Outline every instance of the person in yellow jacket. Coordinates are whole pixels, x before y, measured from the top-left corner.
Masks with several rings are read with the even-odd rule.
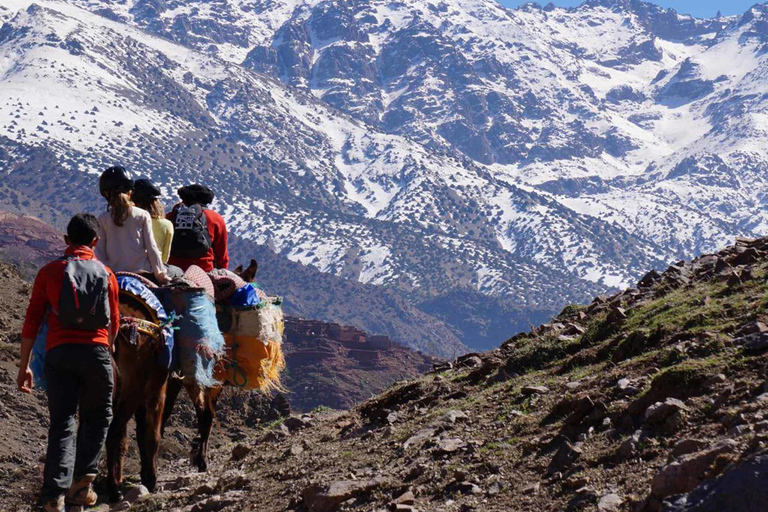
[[[136,206],[145,210],[149,213],[152,219],[152,228],[155,241],[161,253],[162,261],[165,265],[168,263],[174,232],[173,224],[165,218],[165,213],[163,205],[159,198],[162,194],[161,190],[149,179],[142,178],[135,181],[133,194],[132,198]]]

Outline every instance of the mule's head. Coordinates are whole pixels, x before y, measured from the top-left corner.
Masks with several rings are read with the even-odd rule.
[[[251,259],[250,263],[248,267],[244,269],[242,265],[238,266],[235,270],[235,274],[239,275],[247,284],[253,281],[257,273],[258,269],[258,264],[255,259]]]

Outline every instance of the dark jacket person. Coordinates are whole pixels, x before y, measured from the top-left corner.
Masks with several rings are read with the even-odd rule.
[[[178,194],[182,201],[174,207],[167,217],[174,224],[174,233],[169,264],[177,266],[186,271],[191,265],[197,265],[207,273],[216,268],[228,269],[229,259],[227,243],[227,230],[224,219],[217,213],[207,208],[214,198],[214,193],[207,187],[197,184],[193,184],[179,189]]]

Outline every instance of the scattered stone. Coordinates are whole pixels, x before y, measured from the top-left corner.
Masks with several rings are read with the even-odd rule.
[[[434,363],[433,365],[433,369],[432,371],[436,373],[440,373],[445,371],[450,370],[453,368],[453,364],[450,362],[445,361],[447,362],[442,362]]]
[[[768,333],[760,333],[758,334],[752,334],[740,337],[733,340],[734,344],[743,346],[746,351],[751,352],[761,352],[768,349]]]
[[[291,445],[284,453],[284,457],[294,457],[299,456],[304,453],[304,447],[300,443],[296,443]]]
[[[565,442],[556,453],[551,462],[548,468],[548,474],[553,474],[568,468],[574,464],[583,454],[583,451],[578,444],[572,444],[568,442]]]
[[[391,504],[396,505],[400,504],[405,505],[412,505],[415,503],[415,499],[414,495],[412,491],[406,491],[391,502]]]
[[[455,488],[458,492],[464,495],[477,495],[482,493],[482,489],[477,485],[471,482],[466,481],[462,482],[456,483]]]
[[[311,422],[301,418],[292,416],[285,419],[283,425],[292,433],[297,431],[303,429],[307,428],[311,426]]]
[[[419,431],[406,440],[403,444],[403,448],[407,449],[422,441],[429,439],[434,437],[438,429],[429,427],[431,428],[426,428]]]
[[[387,415],[386,419],[386,423],[387,423],[391,425],[397,422],[399,418],[397,412],[392,412]]]
[[[607,322],[612,325],[616,325],[624,322],[627,318],[626,311],[622,308],[617,306],[613,306],[607,318]]]
[[[738,335],[743,336],[754,334],[759,334],[768,333],[768,326],[764,323],[756,320],[746,324],[738,331]]]
[[[460,367],[475,368],[479,367],[484,363],[479,355],[480,354],[467,354],[462,356],[456,360],[456,364]]]
[[[665,467],[652,479],[652,491],[655,496],[662,498],[675,494],[690,492],[707,476],[713,462],[718,458],[724,455],[730,455],[738,449],[738,443],[731,439],[727,439],[705,450],[684,456]]]
[[[568,425],[578,425],[590,414],[595,407],[594,403],[587,395],[567,404],[567,410],[572,411],[566,419],[565,423]]]
[[[467,443],[461,439],[455,438],[448,438],[439,440],[434,452],[440,455],[450,454],[464,449],[467,445]]]
[[[720,374],[715,375],[708,379],[704,384],[704,388],[710,389],[716,386],[727,382],[727,378],[724,374],[720,373]]]
[[[628,459],[633,457],[636,455],[638,446],[642,438],[643,434],[642,430],[636,430],[633,435],[624,441],[619,447],[618,452],[620,456],[624,459]]]
[[[573,475],[565,480],[563,483],[564,486],[571,489],[577,489],[585,487],[591,483],[591,479],[587,476],[583,475]]]
[[[498,495],[501,492],[502,488],[501,484],[497,481],[491,484],[486,492],[486,495],[490,497]]]
[[[570,336],[576,336],[583,335],[586,331],[586,329],[580,325],[573,323],[567,323],[562,333],[563,335]]]
[[[768,502],[768,455],[760,454],[746,459],[735,467],[716,479],[705,482],[688,494],[672,498],[663,504],[663,512],[754,512],[758,510],[763,510]]]
[[[132,504],[137,502],[142,498],[150,494],[149,490],[144,486],[139,484],[132,487],[124,494],[124,499]]]
[[[132,506],[131,503],[126,500],[124,500],[115,504],[110,507],[110,512],[121,512],[129,510]]]
[[[700,451],[708,445],[706,441],[688,438],[679,441],[674,446],[670,454],[672,457],[677,458]]]
[[[238,502],[234,499],[221,496],[215,496],[198,503],[193,506],[190,512],[215,512],[234,505]]]
[[[647,424],[662,424],[669,418],[679,412],[686,412],[690,410],[682,401],[674,398],[668,398],[663,402],[657,402],[646,409],[644,416],[644,422]]]
[[[542,485],[538,482],[535,483],[530,485],[524,488],[522,491],[523,494],[537,494],[539,491],[541,486]]]
[[[216,492],[216,488],[208,484],[203,484],[195,489],[192,493],[193,496],[197,496],[210,495]]]
[[[416,479],[426,473],[429,466],[425,464],[419,464],[412,467],[409,472],[406,476],[404,481],[411,481]]]
[[[246,445],[242,444],[238,444],[232,449],[231,460],[234,461],[240,461],[246,458],[247,455],[251,453],[252,448]]]
[[[303,490],[302,494],[303,506],[309,512],[335,512],[346,501],[363,494],[368,493],[382,486],[385,481],[381,479],[365,480],[336,481],[327,485],[317,484],[311,485]]]
[[[661,280],[662,276],[659,272],[655,270],[651,270],[638,282],[637,286],[640,287],[646,288],[650,287],[657,282]]]
[[[444,422],[452,424],[459,422],[466,422],[470,419],[465,412],[457,410],[451,410],[445,414],[442,418]]]
[[[575,390],[579,388],[582,384],[580,381],[572,381],[574,382],[570,382],[566,383],[566,388],[570,390]]]
[[[598,512],[619,512],[620,508],[623,503],[623,499],[619,495],[611,493],[601,497],[597,507]]]
[[[250,488],[251,484],[250,480],[245,475],[245,474],[239,471],[230,471],[220,476],[217,481],[216,486],[216,490],[218,494],[233,490],[241,490]]]
[[[543,386],[524,386],[521,390],[522,394],[527,396],[537,394],[546,394],[550,391],[547,387]]]

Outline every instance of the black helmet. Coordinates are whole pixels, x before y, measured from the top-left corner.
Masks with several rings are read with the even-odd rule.
[[[121,166],[114,166],[105,170],[102,174],[99,181],[99,186],[101,195],[106,197],[107,192],[113,191],[118,193],[132,191],[134,184],[131,174],[126,169]]]
[[[162,195],[161,191],[149,178],[141,178],[135,181],[133,189],[133,197],[136,201],[143,202],[149,202]]]

